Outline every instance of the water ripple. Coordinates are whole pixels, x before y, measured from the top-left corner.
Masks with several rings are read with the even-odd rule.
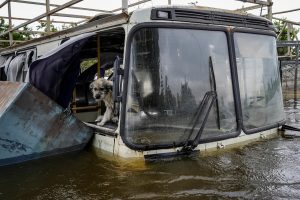
[[[170,181],[167,182],[169,183],[173,183],[183,181],[192,180],[213,181],[211,182],[217,181],[233,181],[236,179],[232,178],[216,178],[212,177],[200,176],[179,176],[179,177]]]
[[[177,198],[183,198],[189,196],[197,196],[199,197],[205,195],[209,195],[222,197],[231,198],[243,197],[244,198],[248,196],[249,194],[249,192],[247,191],[239,191],[227,192],[210,189],[209,190],[201,189],[193,189],[189,190],[185,190],[177,192],[173,194],[172,193],[172,197]]]

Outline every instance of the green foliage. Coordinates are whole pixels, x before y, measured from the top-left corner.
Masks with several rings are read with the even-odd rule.
[[[37,35],[29,32],[13,32],[13,40],[19,41],[23,41],[30,40],[36,36]],[[9,28],[9,24],[5,22],[6,21],[2,18],[0,18],[0,33],[6,32]],[[36,29],[39,30],[46,31],[46,26],[48,25],[44,22],[40,22],[40,25],[36,26]],[[59,29],[52,24],[50,24],[50,31],[53,32],[57,32],[58,30]],[[4,48],[9,46],[9,42],[0,42],[0,48]],[[0,36],[0,40],[9,40],[9,35],[7,34],[5,35]],[[22,30],[25,31],[31,31],[34,29],[27,27],[29,26],[24,26]],[[43,35],[44,34],[40,35],[43,36]]]
[[[36,26],[37,30],[40,30],[46,32],[47,30],[47,23],[45,22],[40,22],[40,25]],[[56,28],[51,22],[50,27],[50,32],[57,32],[58,30],[57,26]]]
[[[8,30],[9,25],[4,22],[6,21],[2,18],[0,18],[0,32],[4,32],[4,31]]]
[[[63,24],[62,26],[62,30],[64,30],[75,27],[77,25],[75,24]]]
[[[92,58],[84,60],[80,63],[81,73],[82,73],[93,65],[97,63],[98,61],[98,59],[96,58]],[[110,69],[106,69],[105,72],[104,77],[109,77],[113,72],[113,68],[108,68]]]
[[[288,39],[288,28],[283,21],[279,20],[276,20],[273,22],[276,29],[277,35],[279,35],[278,40],[281,41],[287,41]],[[299,33],[299,29],[293,27],[291,31],[290,32],[290,40],[296,40],[297,38],[297,34]],[[284,55],[288,52],[288,48],[286,47],[282,48],[278,48],[278,55],[280,55],[280,56]],[[294,51],[291,52],[294,53]]]
[[[88,59],[81,62],[80,64],[81,72],[85,71],[87,69],[94,64],[97,63],[97,58],[91,58],[93,59]]]
[[[32,39],[33,35],[31,33],[25,32],[14,32],[13,35],[13,40],[16,40],[23,41]],[[2,18],[0,18],[0,33],[2,33],[8,30],[9,28],[9,24],[4,22],[6,21]],[[0,44],[0,48],[3,48],[9,46],[9,43],[7,42],[1,42]],[[9,35],[7,34],[5,35],[0,36],[0,40],[9,40]],[[32,31],[32,29],[26,26],[22,28],[25,31]]]

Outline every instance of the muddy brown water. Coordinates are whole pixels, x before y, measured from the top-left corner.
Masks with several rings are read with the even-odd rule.
[[[135,161],[121,161],[114,158],[108,159],[91,149],[87,149],[82,152],[56,157],[38,160],[12,166],[0,168],[0,200],[20,199],[55,200],[65,199],[74,200],[113,199],[117,200],[122,199],[228,199],[300,199],[300,138],[294,137],[290,139],[279,137],[272,139],[255,143],[239,148],[219,151],[208,155],[165,161],[146,163]],[[287,102],[286,111],[289,123],[295,125],[300,124],[300,112]]]

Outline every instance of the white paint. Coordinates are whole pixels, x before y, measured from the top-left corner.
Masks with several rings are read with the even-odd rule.
[[[130,159],[135,158],[144,158],[144,155],[152,155],[157,154],[177,152],[177,151],[181,150],[181,147],[175,148],[165,149],[146,151],[137,151],[130,149],[125,145],[120,137],[114,138],[110,136],[106,136],[98,134],[96,134],[93,140],[93,147],[100,150],[111,153],[113,155],[121,157]],[[249,143],[266,139],[266,138],[275,137],[278,135],[277,127],[273,129],[269,130],[248,135],[243,132],[237,137],[223,140],[214,142],[211,142],[203,144],[199,144],[194,150],[200,150],[200,152],[207,152],[225,149],[241,146]]]
[[[61,40],[56,40],[58,41],[48,42],[50,43],[45,43],[38,45],[37,45],[36,49],[37,47],[37,57],[39,57],[45,54],[54,49],[60,45]]]

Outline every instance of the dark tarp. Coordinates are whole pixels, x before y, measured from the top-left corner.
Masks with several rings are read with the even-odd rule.
[[[5,63],[7,59],[7,56],[0,56],[0,81],[8,80],[7,79],[5,71]]]
[[[80,52],[89,39],[91,37],[95,35],[95,33],[87,33],[70,39],[55,49],[44,55],[35,61],[30,65],[29,76],[29,82],[45,94],[51,98],[63,107],[65,108],[68,107],[70,101],[72,96],[73,89],[75,86],[80,70]]]

